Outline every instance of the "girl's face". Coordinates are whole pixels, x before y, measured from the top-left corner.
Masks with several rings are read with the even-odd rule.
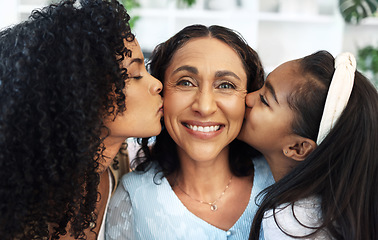
[[[117,115],[114,121],[112,115],[106,120],[105,124],[110,130],[110,138],[123,141],[128,137],[148,137],[158,135],[161,130],[161,125],[160,120],[163,114],[162,105],[163,104],[161,96],[159,94],[162,89],[162,84],[148,73],[145,67],[143,54],[136,39],[132,42],[125,42],[125,46],[132,51],[132,56],[124,59],[122,63],[123,67],[127,69],[129,77],[126,81],[125,96],[126,94],[126,109],[124,112]]]
[[[245,114],[245,120],[238,139],[242,140],[258,150],[265,156],[273,156],[277,154],[282,154],[283,148],[295,135],[292,131],[292,123],[294,116],[294,111],[289,107],[287,99],[297,85],[298,81],[301,81],[302,76],[298,71],[298,61],[291,61],[281,65],[268,75],[267,79],[263,87],[259,90],[248,94],[246,98],[247,108]]]
[[[203,161],[215,159],[239,133],[243,120],[245,109],[245,101],[247,78],[243,65],[238,55],[231,47],[219,40],[205,37],[207,38],[197,38],[189,41],[175,53],[165,73],[164,84],[164,119],[167,130],[178,146],[179,153],[197,161]]]

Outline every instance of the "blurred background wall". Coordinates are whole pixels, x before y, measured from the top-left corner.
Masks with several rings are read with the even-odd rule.
[[[141,46],[146,58],[157,44],[164,41],[187,25],[199,23],[206,25],[222,25],[233,29],[241,33],[248,43],[259,53],[267,73],[285,61],[301,57],[323,49],[328,51],[335,55],[343,51],[350,51],[358,57],[358,67],[378,86],[378,16],[377,12],[378,0],[223,0],[118,0],[125,5],[133,19],[132,28]],[[0,29],[27,19],[31,11],[51,2],[51,0],[0,0]]]

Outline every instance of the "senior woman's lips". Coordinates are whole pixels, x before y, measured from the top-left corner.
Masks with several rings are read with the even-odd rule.
[[[192,121],[188,121],[186,122],[182,122],[182,124],[185,128],[190,134],[202,139],[208,139],[214,137],[218,135],[222,132],[224,128],[224,124],[213,122],[204,122]]]
[[[163,116],[164,112],[163,103],[158,110],[159,115],[161,113]]]

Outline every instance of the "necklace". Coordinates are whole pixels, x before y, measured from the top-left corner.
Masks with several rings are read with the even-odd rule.
[[[177,181],[177,177],[176,175],[175,184],[173,185],[177,185],[178,188],[186,195],[193,200],[198,202],[202,204],[205,204],[210,205],[210,209],[213,211],[216,211],[218,208],[216,204],[218,200],[220,200],[223,196],[228,188],[232,180],[232,175],[229,181],[224,190],[216,200],[212,202],[208,202],[196,199],[192,197],[181,188]]]

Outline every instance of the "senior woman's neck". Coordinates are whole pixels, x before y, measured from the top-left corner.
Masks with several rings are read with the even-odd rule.
[[[223,149],[215,158],[211,159],[200,159],[202,160],[193,159],[184,152],[179,152],[180,169],[175,173],[172,174],[171,179],[174,178],[174,181],[179,181],[183,185],[187,185],[190,183],[190,187],[198,190],[199,191],[208,191],[209,189],[224,188],[224,183],[228,181],[232,175],[229,164],[228,153],[228,149]]]

